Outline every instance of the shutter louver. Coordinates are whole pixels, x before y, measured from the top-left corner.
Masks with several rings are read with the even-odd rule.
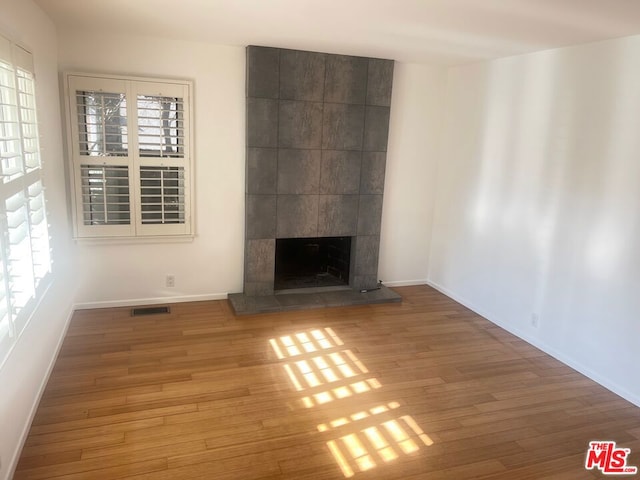
[[[129,167],[125,166],[91,165],[81,165],[82,202],[83,218],[84,225],[127,225],[131,223],[130,214]]]
[[[24,166],[27,173],[40,167],[39,139],[36,109],[34,79],[31,73],[21,69],[17,70],[18,96],[18,102],[20,114],[20,121],[22,129],[22,142],[24,161]]]
[[[50,271],[51,259],[48,228],[46,215],[44,191],[41,182],[38,182],[29,186],[28,190],[29,200],[29,214],[31,238],[33,257],[33,266],[35,282],[36,289],[40,283]]]
[[[139,156],[144,157],[184,158],[185,135],[184,126],[184,106],[183,99],[174,97],[142,95],[137,95]]]
[[[8,230],[7,234],[8,260],[7,270],[9,277],[10,302],[12,309],[12,314],[14,318],[35,294],[34,285],[34,275],[32,261],[32,254],[29,230],[29,223],[28,206],[24,192],[19,192],[6,200],[5,207]]]
[[[162,167],[146,166],[140,168],[141,208],[142,224],[185,224],[185,183],[183,167]]]
[[[79,155],[84,156],[128,156],[127,114],[126,96],[122,93],[110,93],[91,91],[76,91],[78,132],[79,136]]]
[[[0,60],[0,174],[3,178],[3,182],[6,183],[22,175],[22,158],[20,136],[20,130],[16,91],[15,84],[15,73],[13,68],[10,64]]]

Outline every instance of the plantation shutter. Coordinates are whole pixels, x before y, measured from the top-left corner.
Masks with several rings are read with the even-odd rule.
[[[131,236],[135,235],[135,226],[132,221],[132,180],[129,129],[131,113],[127,100],[127,85],[125,81],[112,79],[99,79],[73,75],[69,80],[69,98],[71,105],[70,111],[73,117],[71,123],[72,151],[76,200],[76,227],[78,235],[82,237]]]
[[[76,197],[76,232],[79,237],[190,235],[192,231],[190,208],[191,201],[190,100],[190,86],[186,83],[160,82],[119,78],[101,78],[69,73],[68,81]]]
[[[184,234],[190,232],[190,221],[188,209],[189,200],[189,168],[190,146],[186,140],[189,134],[189,91],[186,85],[179,84],[139,83],[134,84],[133,90],[136,101],[137,134],[138,146],[136,154],[136,180],[140,190],[140,208],[137,216],[138,230],[142,235],[169,234]]]
[[[44,291],[51,266],[51,258],[47,220],[45,194],[41,179],[40,143],[37,113],[35,80],[32,55],[25,49],[0,36],[0,366],[26,326],[38,298]]]

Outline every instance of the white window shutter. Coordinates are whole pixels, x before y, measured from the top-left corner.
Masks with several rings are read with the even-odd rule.
[[[51,266],[45,196],[41,181],[40,149],[36,105],[36,89],[32,56],[28,51],[0,36],[0,367],[27,324],[39,294],[46,288]]]
[[[129,127],[131,114],[127,100],[127,83],[121,80],[96,78],[81,76],[69,76],[67,80],[72,157],[75,193],[75,229],[78,237],[135,236],[135,226],[132,220],[133,205],[131,196],[132,184]]]
[[[67,74],[70,130],[70,141],[73,145],[74,183],[76,190],[76,230],[78,237],[139,236],[144,237],[186,235],[192,234],[191,213],[191,111],[189,82],[161,81],[134,78]]]

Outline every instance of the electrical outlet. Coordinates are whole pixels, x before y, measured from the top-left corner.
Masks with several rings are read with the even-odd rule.
[[[538,328],[539,326],[539,315],[536,313],[532,313],[531,316],[531,326],[535,328]]]
[[[166,275],[166,287],[175,287],[175,275],[171,274],[167,274],[169,275]]]

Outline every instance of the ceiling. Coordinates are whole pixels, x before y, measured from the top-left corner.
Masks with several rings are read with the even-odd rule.
[[[262,45],[387,58],[410,62],[443,64],[450,65],[501,57],[631,35],[640,33],[640,0],[197,0],[35,0],[52,18],[60,31],[71,29],[127,33],[230,45]]]

